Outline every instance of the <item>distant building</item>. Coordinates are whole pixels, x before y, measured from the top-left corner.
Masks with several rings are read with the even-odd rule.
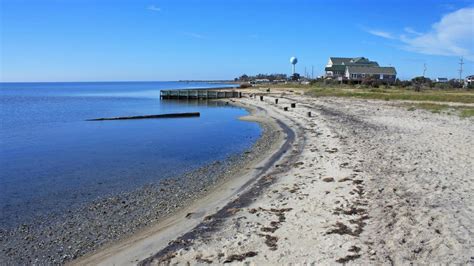
[[[271,81],[268,79],[256,79],[250,82],[252,84],[257,84],[268,83]]]
[[[397,73],[394,67],[380,67],[378,63],[370,60],[364,57],[349,58],[337,57],[330,57],[328,62],[325,68],[326,75],[324,76],[327,78],[336,79],[340,81],[354,81],[359,82],[367,78],[371,78],[383,81],[387,83],[391,83],[395,82]]]
[[[465,79],[465,84],[466,86],[470,86],[474,85],[474,75],[469,75],[471,76],[467,76]]]
[[[448,78],[436,78],[436,82],[439,83],[447,83],[448,82]]]

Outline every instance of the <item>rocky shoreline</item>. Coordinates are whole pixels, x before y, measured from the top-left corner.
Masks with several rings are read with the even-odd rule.
[[[142,229],[147,227],[170,215],[194,200],[204,196],[228,178],[233,176],[250,163],[270,148],[272,141],[281,133],[262,123],[263,131],[262,135],[256,143],[248,150],[241,154],[234,155],[222,161],[216,161],[198,169],[187,173],[176,178],[166,179],[157,184],[149,184],[133,191],[97,200],[78,209],[70,210],[65,214],[59,215],[44,216],[32,223],[24,224],[10,230],[0,229],[0,243],[2,247],[0,251],[0,264],[29,264],[33,263],[48,264],[62,264],[92,252],[106,245],[123,239]]]

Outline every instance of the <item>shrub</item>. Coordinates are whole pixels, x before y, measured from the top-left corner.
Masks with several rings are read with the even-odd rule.
[[[412,86],[412,82],[407,80],[403,80],[405,81],[401,81],[399,84],[400,86],[404,88]]]
[[[412,83],[425,84],[427,84],[428,85],[432,83],[431,79],[421,76],[417,77],[416,77],[412,79]]]
[[[324,82],[325,85],[331,85],[338,84],[338,81],[331,79],[325,79]]]
[[[423,86],[419,85],[421,84],[415,83],[413,87],[415,88],[413,89],[417,92],[420,92],[421,91],[421,87]]]
[[[438,89],[452,89],[452,86],[448,83],[435,83],[434,87]]]
[[[382,86],[382,81],[379,80],[372,77],[366,77],[368,78],[364,78],[361,83],[362,85],[366,85],[374,88],[378,88],[381,84]]]
[[[453,88],[462,88],[463,86],[463,84],[456,79],[452,79],[448,81],[448,84]]]

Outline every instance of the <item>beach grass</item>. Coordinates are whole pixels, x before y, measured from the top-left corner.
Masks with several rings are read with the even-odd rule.
[[[290,90],[302,91],[305,94],[314,97],[341,97],[367,99],[389,101],[393,100],[410,101],[415,101],[400,104],[400,106],[405,107],[410,111],[420,109],[429,111],[433,113],[453,114],[465,118],[474,117],[474,107],[469,104],[474,104],[474,90],[464,89],[441,90],[427,89],[420,91],[392,86],[385,86],[377,88],[369,88],[359,85],[331,84],[325,85],[317,84],[313,85],[293,84],[273,84],[271,85],[262,85],[257,87],[264,88],[284,88]],[[455,105],[448,103],[458,103]]]
[[[306,91],[307,94],[312,96],[319,97],[331,96],[336,97],[347,97],[367,99],[383,100],[387,101],[392,100],[425,101],[436,102],[447,102],[470,103],[474,103],[474,91],[462,90],[426,90],[419,92],[412,90],[397,88],[332,88],[310,87]]]
[[[291,84],[273,84],[269,86],[264,85],[259,87],[265,88],[270,87],[296,89],[304,91],[307,95],[315,97],[344,97],[390,101],[391,100],[421,101],[440,102],[474,103],[474,90],[458,89],[445,90],[425,89],[420,91],[416,91],[412,89],[403,88],[392,86],[382,86],[378,88],[370,88],[360,85],[330,84],[326,85],[318,84],[313,85]]]
[[[474,117],[474,107],[468,106],[461,106],[463,105],[457,106],[434,103],[411,103],[409,104],[405,104],[402,106],[407,107],[408,112],[409,111],[413,111],[419,109],[421,109],[429,111],[433,113],[454,114],[464,118]]]
[[[470,117],[474,117],[474,108],[469,108],[471,109],[465,109],[460,112],[460,116],[466,118]]]

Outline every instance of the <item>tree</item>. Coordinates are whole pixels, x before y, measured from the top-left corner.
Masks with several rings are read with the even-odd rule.
[[[287,79],[287,75],[285,74],[258,74],[254,76],[249,76],[245,74],[237,78],[234,79],[235,81],[246,82],[258,79],[267,79],[271,82],[277,80],[285,80]]]
[[[411,80],[413,82],[411,83],[416,83],[424,85],[428,85],[432,83],[431,79],[427,78],[423,76],[418,76],[420,77],[416,77]]]
[[[248,76],[249,75],[243,74],[244,75],[240,76],[238,80],[241,81],[249,81],[250,80]]]
[[[463,83],[456,79],[452,79],[448,81],[448,84],[453,88],[463,88]]]
[[[296,73],[295,73],[291,76],[291,80],[294,81],[298,81],[300,78],[300,74]]]
[[[415,91],[420,92],[423,86],[433,87],[434,85],[431,79],[427,78],[423,76],[419,76],[412,79],[412,83],[414,87]]]

